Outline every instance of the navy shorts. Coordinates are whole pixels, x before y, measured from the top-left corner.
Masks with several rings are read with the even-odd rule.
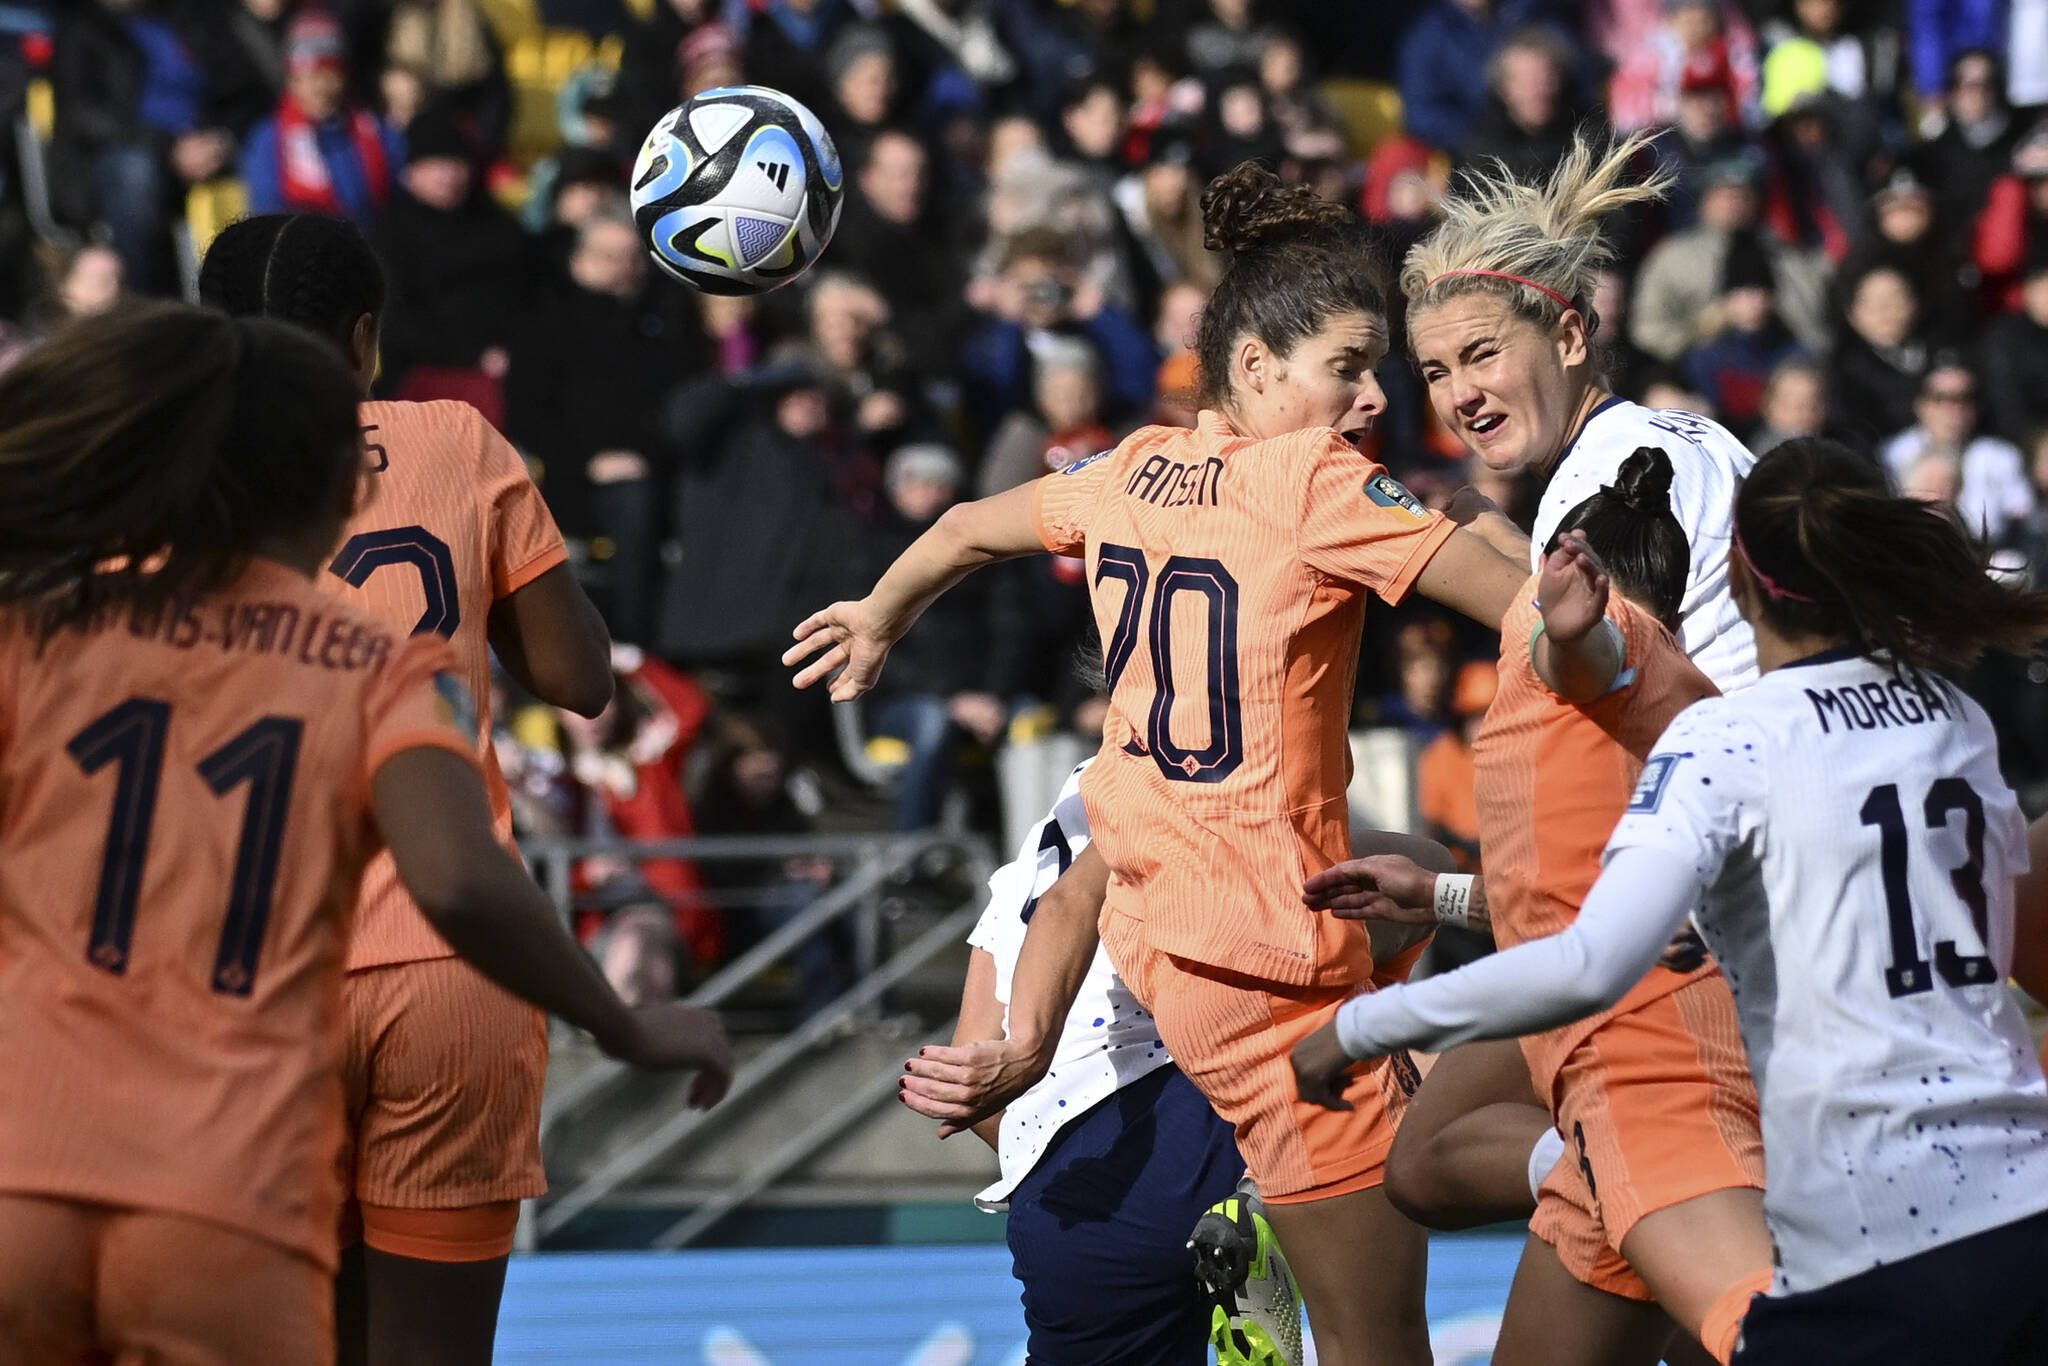
[[[1901,1363],[1939,1363],[1943,1366],[2027,1366],[2048,1361],[2048,1213],[2042,1213],[1880,1267],[1814,1291],[1753,1299],[1732,1366],[1897,1366]]]
[[[1126,1086],[1063,1128],[1012,1195],[1006,1236],[1023,1294],[1030,1366],[1198,1366],[1205,1361],[1209,1305],[1197,1290],[1188,1239],[1202,1212],[1231,1193],[1244,1170],[1231,1127],[1215,1115],[1205,1098],[1178,1069],[1169,1065]]]

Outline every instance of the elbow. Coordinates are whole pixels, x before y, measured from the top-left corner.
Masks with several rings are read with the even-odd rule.
[[[596,719],[612,704],[615,692],[615,677],[608,664],[602,669],[580,671],[562,685],[550,699],[554,704],[585,718]]]
[[[495,862],[509,858],[496,846],[436,861],[431,868],[399,868],[407,888],[434,930],[459,950],[492,919],[495,903],[493,891],[499,871]]]

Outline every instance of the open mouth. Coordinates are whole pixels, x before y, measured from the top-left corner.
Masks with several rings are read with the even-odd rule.
[[[1483,415],[1466,423],[1467,430],[1475,437],[1483,441],[1491,437],[1505,422],[1505,414],[1494,413]]]
[[[1346,430],[1340,429],[1337,434],[1355,450],[1362,451],[1364,443],[1370,431],[1370,426],[1363,426],[1354,429]]]

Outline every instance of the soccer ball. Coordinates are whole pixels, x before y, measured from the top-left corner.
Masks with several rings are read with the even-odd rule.
[[[707,293],[749,296],[775,289],[801,274],[818,258],[834,232],[843,202],[843,167],[833,141],[811,110],[786,94],[760,85],[708,89],[664,115],[648,134],[636,159],[629,190],[634,217],[657,264],[674,277]]]

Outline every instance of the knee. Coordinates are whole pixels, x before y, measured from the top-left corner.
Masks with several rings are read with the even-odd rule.
[[[1470,1226],[1471,1221],[1458,1217],[1453,1190],[1437,1175],[1444,1170],[1446,1157],[1433,1135],[1404,1133],[1398,1136],[1389,1155],[1385,1171],[1384,1187],[1388,1200],[1400,1214],[1421,1227],[1437,1231],[1449,1231]]]

